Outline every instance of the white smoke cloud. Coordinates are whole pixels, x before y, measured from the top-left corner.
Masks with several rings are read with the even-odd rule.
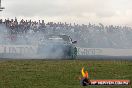
[[[27,33],[17,34],[14,35],[9,32],[9,31],[5,25],[1,24],[0,25],[0,58],[21,59],[19,58],[26,59],[38,59],[36,58],[43,59],[60,59],[65,57],[64,52],[64,51],[66,48],[64,45],[64,39],[62,43],[60,40],[49,41],[48,36],[54,32],[50,29],[49,29],[50,31],[46,30],[48,31],[45,33],[39,32],[35,32],[32,30],[28,30]]]

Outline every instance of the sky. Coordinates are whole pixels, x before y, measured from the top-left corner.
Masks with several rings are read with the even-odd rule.
[[[132,27],[132,0],[2,0],[2,6],[5,7],[5,10],[1,12],[0,13],[0,18],[4,18],[2,19],[9,18],[13,18],[17,17],[19,19],[23,18],[25,19],[40,20],[44,19],[47,22],[51,21],[56,22],[62,22],[75,23],[73,22],[80,24],[89,24],[89,22],[93,24],[103,23],[105,25],[120,25],[124,26],[124,25]]]

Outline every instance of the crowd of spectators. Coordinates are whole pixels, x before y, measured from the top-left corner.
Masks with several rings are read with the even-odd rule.
[[[132,28],[131,27],[123,26],[125,27],[119,26],[112,26],[114,25],[104,26],[103,24],[99,23],[99,25],[91,24],[90,23],[87,25],[81,24],[83,25],[75,24],[74,22],[73,26],[70,22],[69,24],[65,22],[65,23],[60,22],[56,23],[52,22],[45,23],[43,19],[42,22],[40,19],[37,23],[37,21],[27,20],[21,19],[19,23],[16,17],[15,19],[6,19],[4,20],[0,19],[0,24],[5,24],[8,29],[9,29],[11,33],[20,33],[27,32],[29,30],[33,30],[35,32],[40,31],[45,32],[45,30],[49,29],[53,29],[55,30],[61,28],[62,30],[64,29],[68,29],[76,31],[82,31],[87,30],[87,32],[104,32],[111,33],[123,31],[128,32],[132,30]]]
[[[29,32],[31,29],[34,33],[39,32],[48,34],[50,33],[61,34],[65,34],[70,36],[74,39],[78,41],[79,46],[99,48],[102,47],[104,48],[105,47],[109,48],[114,47],[132,47],[132,29],[131,27],[123,26],[116,26],[110,25],[104,26],[103,24],[99,23],[98,25],[92,24],[90,23],[86,25],[84,24],[81,25],[77,24],[66,23],[58,22],[59,23],[51,22],[45,23],[45,21],[43,20],[36,21],[28,20],[21,19],[19,22],[17,18],[13,19],[6,19],[4,20],[0,19],[0,25],[3,25],[9,30],[10,34],[23,34]]]

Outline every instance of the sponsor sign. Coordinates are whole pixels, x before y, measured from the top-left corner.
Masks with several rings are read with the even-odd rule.
[[[98,55],[102,53],[102,49],[90,48],[79,48],[78,46],[77,51],[78,49],[78,55]]]
[[[86,55],[84,56],[93,55],[97,55],[110,56],[132,56],[132,49],[121,49],[107,48],[85,48],[77,47],[78,53],[78,55]]]
[[[0,45],[0,53],[9,54],[36,54],[37,52],[38,46],[26,45]]]

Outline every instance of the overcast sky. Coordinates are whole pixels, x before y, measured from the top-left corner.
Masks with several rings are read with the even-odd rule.
[[[2,12],[0,12],[0,18],[14,18],[16,17],[20,19],[20,18],[31,19],[36,20],[43,19],[47,22],[50,21],[59,22],[57,21],[66,22],[64,21],[71,23],[69,22],[73,23],[75,22],[80,24],[85,23],[83,24],[88,24],[89,22],[97,24],[100,23],[102,23],[106,25],[108,24],[121,25],[125,25],[132,26],[132,0],[2,0],[2,7],[3,5],[6,9]]]

